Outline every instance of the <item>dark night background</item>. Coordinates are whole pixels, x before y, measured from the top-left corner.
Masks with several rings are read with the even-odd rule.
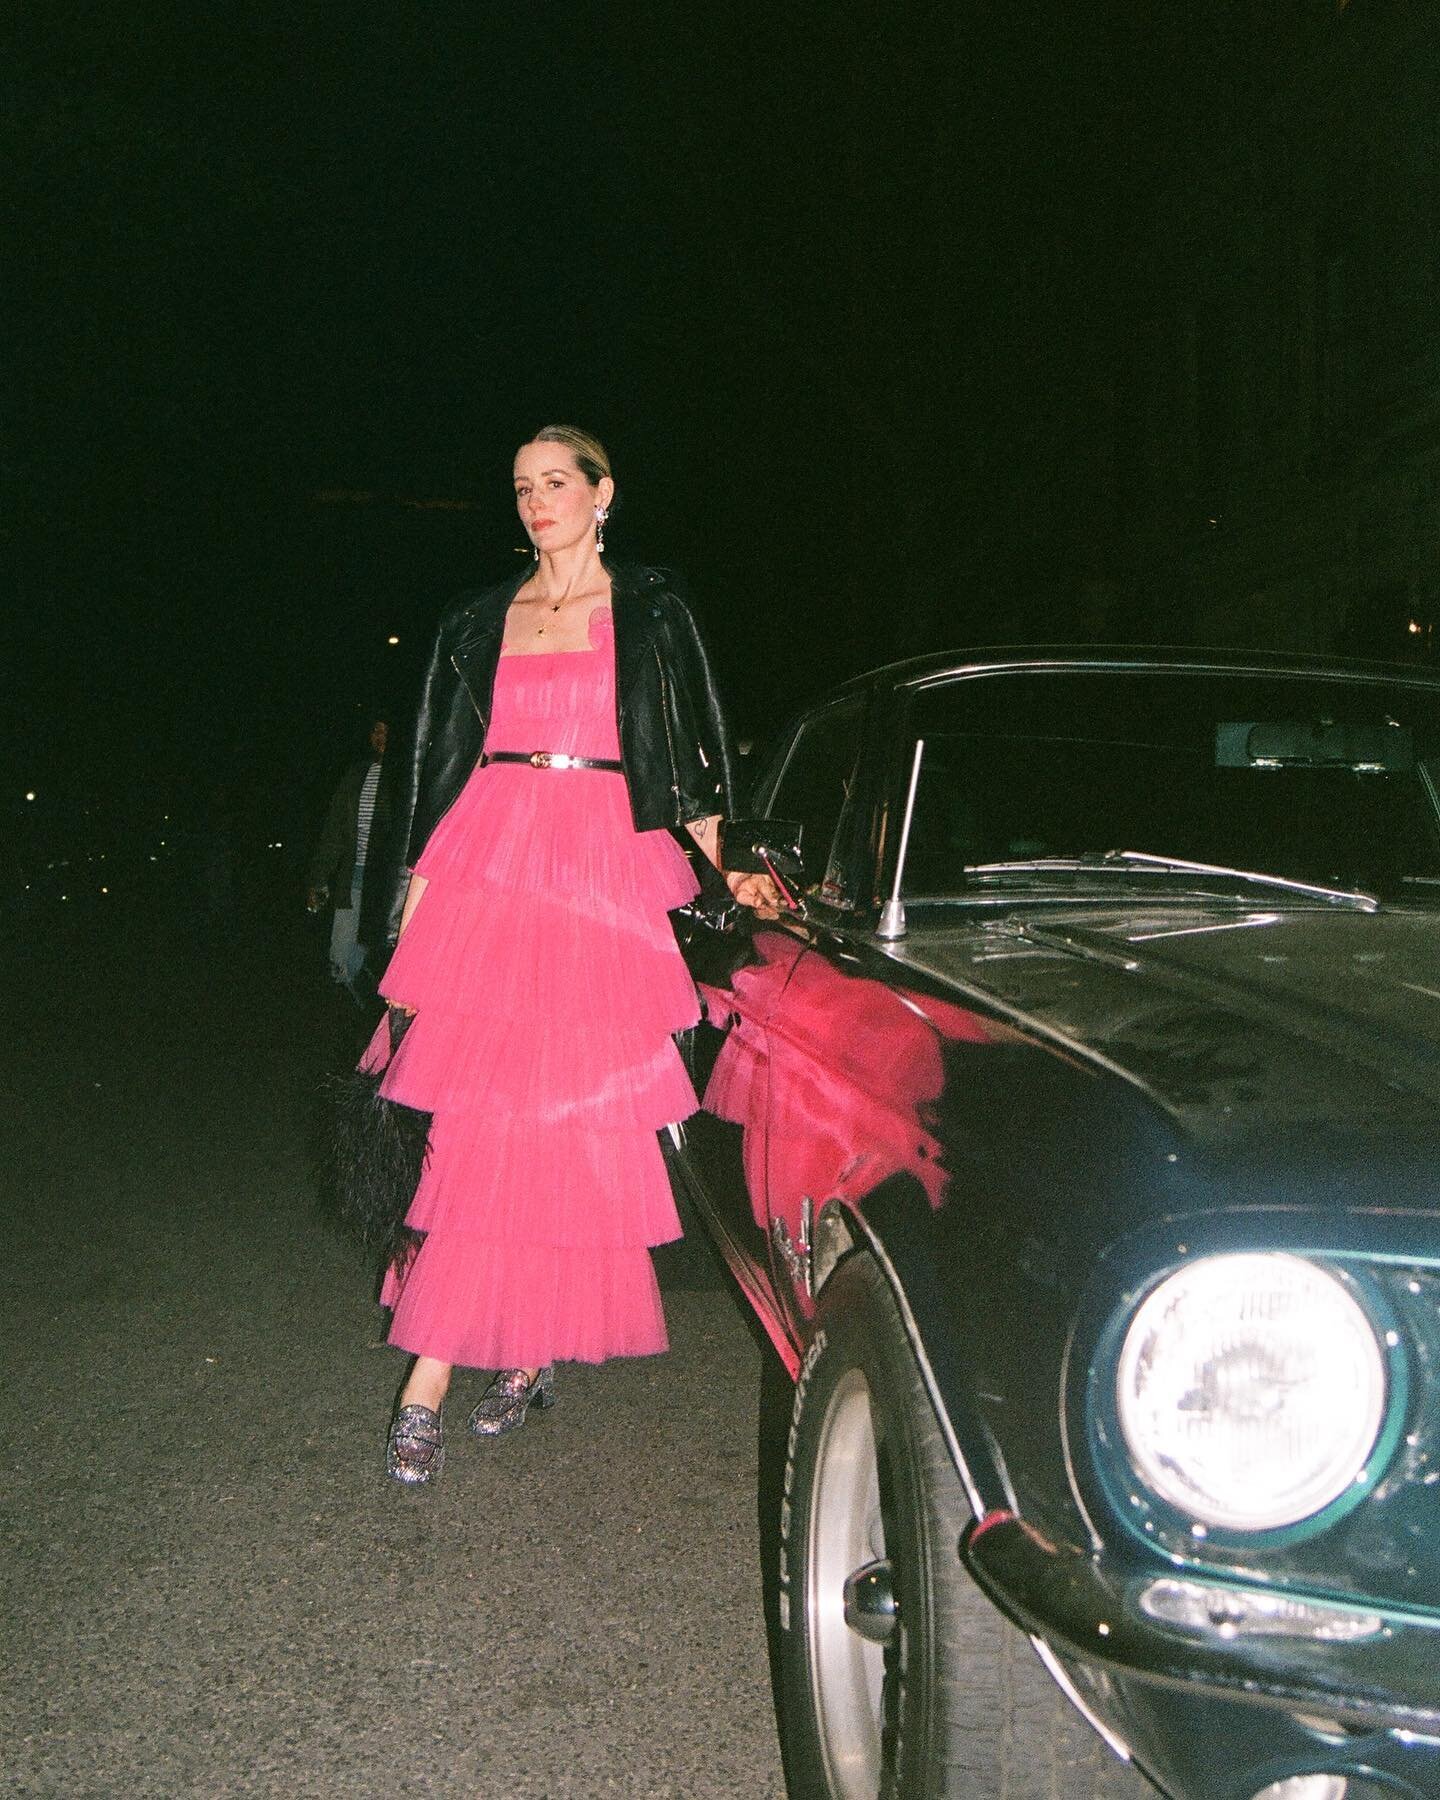
[[[452,591],[511,569],[521,537],[506,495],[513,446],[550,418],[584,423],[610,444],[624,501],[613,548],[684,568],[700,596],[739,730],[757,735],[833,678],[902,653],[959,643],[1155,638],[1427,652],[1440,533],[1434,16],[1397,0],[1214,0],[1191,7],[622,5],[299,10],[275,21],[158,5],[11,13],[0,81],[5,135],[3,526],[6,557],[4,811],[34,855],[77,825],[136,838],[165,814],[195,832],[216,785],[236,775],[253,840],[301,842],[370,708],[406,711],[427,632]]]

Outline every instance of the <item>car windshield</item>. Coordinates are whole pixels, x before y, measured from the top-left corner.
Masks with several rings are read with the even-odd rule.
[[[1106,852],[1136,851],[1396,898],[1440,897],[1440,833],[1437,829],[1436,784],[1440,779],[1440,694],[1417,685],[1290,676],[1147,671],[1030,671],[952,679],[916,695],[914,735],[925,740],[904,886],[908,897],[947,897],[1012,880],[1061,880],[1072,862],[1071,879],[1132,880],[1215,889],[1217,878],[1129,865],[1118,859],[1094,869]],[[1049,869],[1003,868],[1038,861]]]

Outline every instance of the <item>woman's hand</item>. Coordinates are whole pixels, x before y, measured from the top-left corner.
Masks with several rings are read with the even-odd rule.
[[[687,822],[686,828],[725,881],[733,898],[740,904],[753,909],[760,918],[770,920],[778,918],[784,909],[781,894],[774,880],[767,874],[723,870],[720,863],[721,815],[712,816]]]
[[[725,882],[737,903],[752,908],[760,919],[773,920],[780,916],[782,909],[780,894],[773,879],[768,874],[733,871],[722,871]]]

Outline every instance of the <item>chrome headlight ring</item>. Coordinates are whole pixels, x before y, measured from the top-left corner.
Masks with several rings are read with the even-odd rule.
[[[1383,1298],[1333,1261],[1283,1251],[1248,1250],[1201,1256],[1163,1273],[1106,1331],[1091,1375],[1092,1431],[1105,1484],[1130,1527],[1167,1548],[1202,1555],[1202,1545],[1291,1543],[1327,1528],[1363,1498],[1388,1462],[1404,1420],[1408,1388],[1407,1359]]]

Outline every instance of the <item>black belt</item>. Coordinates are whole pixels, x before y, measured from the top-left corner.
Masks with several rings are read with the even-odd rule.
[[[531,753],[509,752],[485,752],[483,763],[508,763],[527,764],[537,769],[588,769],[623,773],[623,763],[617,759],[590,758],[566,753],[536,751]]]

